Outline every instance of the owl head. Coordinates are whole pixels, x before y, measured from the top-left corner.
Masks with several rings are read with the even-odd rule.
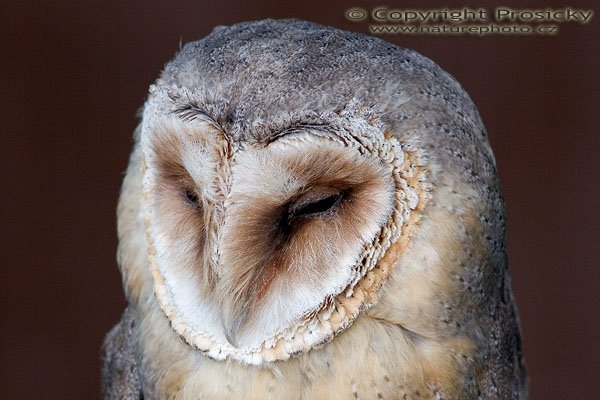
[[[122,271],[130,298],[140,295],[138,285],[152,286],[152,292],[135,302],[155,302],[176,333],[190,346],[217,360],[229,358],[245,363],[260,364],[296,356],[327,343],[346,330],[361,313],[378,302],[389,277],[408,248],[431,194],[430,178],[437,170],[427,164],[427,143],[410,134],[425,128],[416,122],[431,113],[431,126],[441,117],[457,119],[451,106],[442,108],[430,82],[446,89],[444,101],[471,104],[456,82],[432,62],[416,53],[376,39],[303,22],[287,20],[240,24],[217,29],[205,39],[185,45],[152,86],[145,105],[119,212],[135,216],[120,218]],[[144,238],[137,264],[129,260],[133,238]],[[461,108],[462,114],[478,121],[475,109]],[[422,106],[429,92],[427,107]]]

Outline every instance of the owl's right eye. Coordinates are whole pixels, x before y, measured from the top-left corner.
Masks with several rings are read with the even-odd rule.
[[[190,188],[186,188],[183,190],[184,194],[186,203],[191,206],[195,208],[200,208],[200,201],[199,197],[195,191]]]

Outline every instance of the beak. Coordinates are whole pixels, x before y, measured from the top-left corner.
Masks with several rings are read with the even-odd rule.
[[[232,346],[238,347],[238,340],[240,335],[243,331],[243,327],[247,321],[250,314],[250,308],[248,302],[246,301],[243,307],[229,307],[229,310],[225,311],[224,315],[223,326],[225,337]]]

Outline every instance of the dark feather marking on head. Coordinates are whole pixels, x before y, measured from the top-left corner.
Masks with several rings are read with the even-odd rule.
[[[299,133],[307,130],[311,130],[318,131],[326,133],[330,132],[328,124],[297,124],[286,128],[276,133],[270,137],[268,137],[266,143],[267,145],[285,136],[290,134]]]
[[[214,118],[210,116],[208,112],[202,109],[197,103],[193,101],[189,101],[189,102],[177,108],[173,113],[184,122],[188,122],[193,121],[199,119],[209,123],[217,128],[220,128],[220,126]]]

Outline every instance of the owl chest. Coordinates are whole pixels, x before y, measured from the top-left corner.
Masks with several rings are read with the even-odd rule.
[[[349,330],[321,348],[313,350],[296,358],[259,367],[243,365],[235,361],[213,361],[205,357],[186,360],[173,360],[167,370],[153,375],[160,378],[156,381],[156,393],[150,397],[185,399],[360,399],[423,399],[436,398],[423,374],[423,370],[414,349],[404,337],[400,328],[396,329],[369,318],[359,318]]]

